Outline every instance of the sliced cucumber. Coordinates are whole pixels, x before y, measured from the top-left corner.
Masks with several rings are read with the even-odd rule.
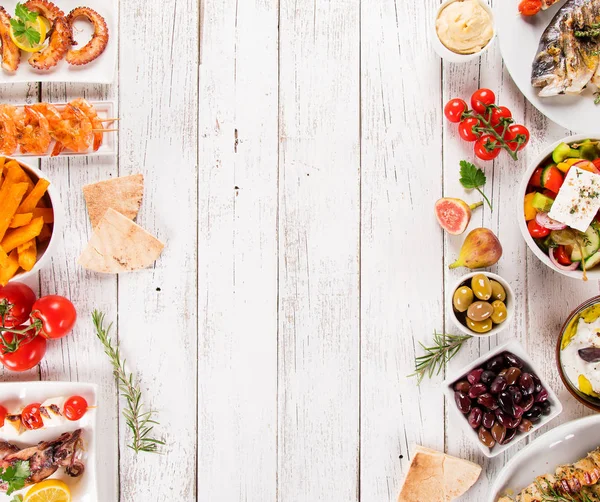
[[[586,259],[585,263],[586,267],[586,270],[589,270],[597,266],[600,262],[600,251],[594,254],[587,259]]]
[[[542,212],[549,212],[552,207],[554,200],[538,192],[536,192],[532,200],[532,206],[536,209]]]
[[[553,152],[552,157],[554,162],[558,164],[558,163],[562,162],[568,158],[579,158],[580,156],[579,151],[572,148],[567,144],[563,142],[558,145]]]
[[[587,259],[593,256],[600,248],[600,235],[593,225],[586,230],[585,235],[587,238],[588,243],[583,247],[583,259],[588,260]],[[577,262],[582,260],[581,254],[578,246],[575,246],[571,254],[571,261]],[[585,265],[587,266],[587,260]]]

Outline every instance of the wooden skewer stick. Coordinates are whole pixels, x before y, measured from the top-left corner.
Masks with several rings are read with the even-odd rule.
[[[107,119],[102,119],[99,121],[104,122],[111,122],[118,121],[121,119],[119,118],[105,118]]]
[[[92,132],[114,132],[118,131],[118,129],[93,129]]]

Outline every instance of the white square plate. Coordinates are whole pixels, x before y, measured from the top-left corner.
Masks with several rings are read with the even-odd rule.
[[[84,445],[84,451],[82,457],[86,469],[80,478],[72,478],[64,473],[64,469],[60,468],[51,478],[62,479],[70,488],[73,500],[79,502],[98,502],[97,487],[96,458],[96,408],[91,408],[78,422],[69,422],[58,427],[27,431],[18,435],[13,427],[7,423],[0,430],[0,439],[10,442],[21,448],[35,445],[40,442],[55,439],[63,433],[72,431],[81,428]],[[55,397],[63,397],[67,398],[74,395],[79,395],[85,398],[90,406],[97,406],[97,385],[74,382],[53,382],[35,381],[29,382],[0,383],[0,404],[11,411],[36,402],[40,403],[47,399]],[[0,491],[0,502],[8,502],[13,498]],[[28,487],[16,493],[26,494]]]
[[[75,157],[97,155],[116,155],[117,151],[116,131],[104,133],[102,146],[95,153],[93,150],[93,145],[91,145],[88,151],[79,153],[65,150],[55,158],[66,157]],[[100,119],[115,118],[115,107],[114,102],[110,101],[95,102],[93,101],[89,103],[94,106]],[[19,150],[9,157],[14,158],[46,158],[50,157],[54,144],[54,140],[48,149],[48,155],[42,156],[31,154],[22,154]],[[60,113],[64,108],[66,103],[52,103]],[[107,129],[116,129],[116,122],[112,124],[106,122],[103,126]],[[24,104],[14,106],[23,107]]]
[[[21,50],[21,63],[16,72],[12,74],[0,69],[0,83],[47,82],[73,82],[111,84],[113,83],[116,68],[118,48],[118,9],[116,0],[52,0],[67,16],[71,10],[82,5],[94,9],[105,19],[109,32],[109,42],[104,52],[95,60],[85,66],[76,66],[70,65],[63,59],[54,68],[45,71],[37,70],[28,64],[28,54]],[[92,26],[86,19],[79,19],[74,22],[74,37],[80,48],[89,41],[93,32]],[[14,16],[15,9],[19,0],[5,0],[1,3],[10,15]]]

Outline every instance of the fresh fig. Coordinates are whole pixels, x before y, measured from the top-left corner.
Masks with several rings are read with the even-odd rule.
[[[452,269],[460,267],[466,267],[470,269],[475,269],[488,267],[497,263],[502,255],[502,247],[498,239],[492,231],[486,228],[478,228],[471,231],[467,236],[462,246],[458,259],[448,267]]]
[[[449,233],[453,235],[460,235],[466,230],[471,218],[472,210],[482,205],[483,201],[470,205],[460,199],[454,198],[440,198],[435,204],[435,211],[436,217],[441,227]]]

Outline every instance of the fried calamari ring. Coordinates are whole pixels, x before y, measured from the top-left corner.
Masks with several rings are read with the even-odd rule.
[[[67,19],[71,32],[71,40],[74,40],[72,33],[74,21],[81,17],[85,18],[92,23],[94,30],[91,40],[81,49],[72,49],[68,51],[66,59],[69,64],[74,65],[84,65],[90,63],[101,55],[105,50],[109,40],[109,30],[103,17],[91,8],[83,7],[77,7],[69,13]]]
[[[71,40],[71,31],[65,17],[58,17],[55,21],[51,33],[48,45],[41,51],[33,54],[28,61],[31,66],[40,70],[47,70],[57,65],[59,61],[63,59],[70,46]]]
[[[10,21],[11,17],[5,9],[0,6],[0,37],[2,44],[2,68],[6,71],[12,73],[16,71],[19,65],[21,53],[19,48],[15,45],[10,36]]]
[[[52,2],[47,0],[28,0],[24,5],[29,11],[35,12],[44,17],[53,25],[57,19],[61,17],[65,17],[64,12]]]

